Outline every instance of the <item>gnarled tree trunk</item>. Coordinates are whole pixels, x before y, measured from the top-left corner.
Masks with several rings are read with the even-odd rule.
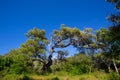
[[[42,68],[41,69],[42,71],[46,71],[50,69],[50,67],[52,64],[52,58],[51,60],[52,56],[53,55],[49,55],[47,64],[45,61],[43,64]]]

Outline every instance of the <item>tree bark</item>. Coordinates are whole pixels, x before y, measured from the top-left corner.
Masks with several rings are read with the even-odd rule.
[[[42,69],[40,70],[45,71],[46,71],[50,69],[50,67],[52,64],[52,58],[51,60],[52,56],[53,55],[49,55],[47,64],[46,61],[43,65]]]
[[[109,73],[111,69],[109,65],[108,68]]]
[[[117,74],[119,73],[118,70],[117,66],[115,62],[114,58],[112,59],[113,63],[113,64]]]
[[[111,66],[110,68],[111,64],[109,61],[107,64],[106,62],[106,64],[108,68],[108,72],[112,71],[111,70]]]

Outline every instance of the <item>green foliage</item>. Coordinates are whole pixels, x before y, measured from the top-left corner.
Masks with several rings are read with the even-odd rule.
[[[90,65],[91,67],[90,63],[91,61],[89,57],[84,54],[77,54],[79,55],[75,55],[72,59],[73,60],[70,60],[71,65],[72,63],[72,68],[70,72],[71,73],[75,75],[77,75],[85,73],[89,73],[90,71]]]
[[[45,72],[41,71],[43,64],[49,62],[48,59],[50,60],[51,58],[46,59],[46,50],[48,43],[48,41],[46,37],[45,36],[45,32],[44,30],[40,30],[36,28],[33,29],[29,31],[28,32],[27,34],[28,40],[17,49],[16,50],[12,50],[7,54],[4,56],[0,56],[0,71],[1,75],[0,77],[3,76],[4,78],[4,80],[8,80],[10,78],[14,80],[15,79],[19,80],[20,79],[24,80],[28,78],[29,79],[26,75],[22,75],[27,73],[31,74],[46,75],[50,75],[50,73],[54,73],[58,72],[61,74],[66,73],[70,75],[79,75],[91,72],[91,68],[93,67],[101,69],[105,70],[107,69],[103,67],[101,68],[101,67],[103,63],[109,67],[114,66],[112,62],[112,59],[115,59],[114,62],[119,69],[120,67],[118,66],[119,64],[119,54],[120,50],[118,49],[119,45],[111,43],[109,42],[114,38],[110,37],[111,33],[112,32],[108,30],[103,28],[99,29],[101,30],[96,31],[96,33],[94,36],[91,28],[87,28],[83,31],[81,31],[77,28],[64,27],[66,26],[62,24],[60,30],[54,30],[52,36],[52,40],[50,48],[51,48],[50,52],[51,56],[52,56],[54,52],[58,53],[58,60],[53,60],[53,62],[54,64],[46,71]],[[68,52],[67,51],[59,50],[61,48],[65,48],[71,45],[75,47],[76,48],[80,48],[78,49],[83,50],[83,53],[77,54],[73,56],[67,58],[64,56],[68,55]],[[111,80],[115,77],[116,77],[116,80],[120,77],[114,73],[109,73],[111,74],[110,76]],[[57,77],[55,77],[51,80],[59,80],[59,78]],[[115,37],[114,41],[115,40],[119,41],[119,37]],[[91,54],[90,55],[86,52],[88,51],[93,51],[89,53]],[[102,51],[98,53],[97,49],[98,50],[102,50]],[[95,52],[95,51],[99,54],[94,54]],[[53,48],[59,48],[58,50]],[[12,74],[15,78],[13,79]],[[95,70],[96,69],[92,70],[95,71]],[[85,53],[87,54],[82,54]],[[35,64],[33,63],[36,62]],[[20,75],[19,77],[17,76]]]
[[[13,64],[13,59],[9,57],[5,56],[2,56],[0,59],[0,71],[1,75],[5,75],[8,74],[11,64]]]
[[[101,71],[96,71],[92,73],[98,80],[109,80],[109,74],[104,72],[105,71],[99,70]]]
[[[4,69],[4,65],[3,56],[0,56],[0,71]]]
[[[45,54],[46,51],[44,50],[46,50],[46,46],[48,43],[48,41],[46,37],[45,36],[45,31],[44,30],[40,30],[36,28],[32,28],[34,29],[28,31],[27,35],[28,39],[25,43],[21,45],[19,49],[21,53],[23,53],[29,56],[35,57],[38,56],[45,58],[45,55],[44,56],[40,54]]]
[[[110,71],[109,80],[120,80],[120,74],[116,74],[114,71]]]
[[[10,57],[5,56],[4,58],[3,56],[3,62],[4,66],[9,67],[11,67],[9,66],[13,63],[13,59]]]
[[[59,80],[59,78],[57,77],[55,77],[50,80]]]
[[[67,73],[71,75],[78,75],[91,72],[91,67],[96,67],[94,68],[101,69],[105,70],[107,69],[103,66],[106,65],[110,72],[111,68],[113,70],[115,69],[117,73],[119,73],[120,67],[120,18],[120,14],[113,14],[111,15],[106,18],[114,24],[108,29],[102,28],[98,29],[94,35],[92,32],[92,28],[85,28],[83,31],[79,30],[81,29],[68,27],[63,24],[61,26],[59,30],[54,30],[51,36],[51,40],[49,42],[48,40],[45,36],[46,35],[44,30],[41,30],[37,28],[34,28],[28,31],[26,35],[28,39],[27,39],[25,43],[21,45],[18,49],[14,50],[12,50],[7,54],[3,56],[0,56],[0,78],[3,78],[3,80],[29,80],[29,77],[24,74],[29,73],[36,73],[41,75],[43,72],[43,75],[47,75],[53,72],[54,73],[56,72]],[[67,46],[72,46],[76,48],[82,53],[87,53],[85,54],[78,54],[67,58],[64,56],[68,55],[68,52],[63,51],[63,48],[69,47]],[[118,80],[120,79],[120,75],[115,73],[116,72],[111,71],[109,77],[111,78],[108,80]],[[106,0],[106,1],[114,3],[117,10],[119,11],[120,9],[120,0]],[[52,66],[52,62],[51,58],[54,54],[52,53],[57,53],[58,55],[58,59],[60,60],[53,60],[54,64]],[[50,43],[49,49],[50,55],[47,59],[46,56],[47,48],[48,43]],[[44,72],[40,70],[41,69],[44,63],[45,69],[47,69],[48,70]],[[51,80],[59,80],[59,77],[55,77]],[[35,65],[34,63],[37,59],[37,63]],[[80,79],[88,79],[84,77]],[[95,70],[96,69],[92,70],[95,71]],[[60,51],[58,50],[61,49]],[[99,54],[94,54],[97,53]],[[97,74],[99,73],[94,73]],[[94,76],[97,77],[99,76]]]
[[[101,28],[101,29],[96,31],[97,42],[98,41],[104,43],[105,42],[109,42],[110,40],[109,31],[107,29],[103,28]]]
[[[68,58],[67,57],[67,61],[59,63],[60,64],[53,64],[52,68],[53,72],[57,72],[62,71],[66,72],[71,75],[77,75],[85,73],[89,73],[90,71],[90,65],[91,67],[90,63],[91,61],[89,57],[84,54],[78,54],[72,57]]]
[[[21,74],[26,72],[25,68],[22,64],[18,63],[15,63],[11,65],[10,69],[10,73],[15,74]]]
[[[3,78],[1,79],[4,80],[32,80],[32,79],[28,77],[28,76],[23,74],[19,75],[13,74],[9,74],[7,75]]]
[[[1,66],[0,64],[1,73],[3,73],[0,75],[6,75],[10,73],[11,74],[20,74],[30,72],[28,73],[32,72],[29,70],[32,70],[31,65],[32,67],[31,62],[32,61],[28,60],[28,57],[27,56],[22,54],[22,53],[19,52],[19,50],[11,50],[9,53],[4,56],[3,55],[0,59]]]

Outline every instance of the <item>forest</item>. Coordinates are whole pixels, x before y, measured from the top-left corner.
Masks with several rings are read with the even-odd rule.
[[[11,49],[7,54],[1,55],[0,56],[0,80],[120,80],[120,12],[119,14],[120,8],[120,0],[105,0],[109,3],[114,5],[118,13],[109,15],[106,19],[113,24],[110,24],[112,25],[107,27],[109,28],[100,28],[100,29],[95,31],[94,32],[92,28],[85,28],[84,30],[80,30],[80,29],[76,27],[72,28],[63,24],[61,24],[59,29],[57,30],[53,30],[49,39],[45,36],[48,35],[45,31],[46,30],[36,28],[36,27],[28,31],[26,34],[27,39],[25,43],[21,44],[18,49]],[[72,56],[68,56],[73,49],[75,49],[78,51]],[[71,46],[74,48],[67,48]]]

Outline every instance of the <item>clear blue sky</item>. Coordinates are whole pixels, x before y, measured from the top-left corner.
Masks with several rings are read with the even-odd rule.
[[[82,29],[86,27],[91,27],[95,30],[99,29],[101,27],[105,27],[105,29],[109,25],[105,17],[115,10],[114,9],[113,6],[109,3],[105,2],[105,0],[0,0],[0,54],[3,54],[9,52],[10,49],[15,49],[19,47],[20,45],[21,44],[25,42],[26,38],[25,34],[28,30],[34,28],[32,27],[37,27],[37,28],[46,30],[47,37],[49,37],[50,33],[55,29],[59,29],[60,24],[66,24],[67,26],[76,27]]]

